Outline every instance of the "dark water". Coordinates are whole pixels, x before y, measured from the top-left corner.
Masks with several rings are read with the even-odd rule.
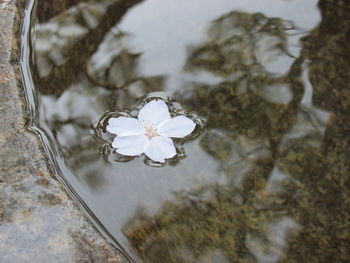
[[[54,168],[66,187],[89,214],[97,226],[135,262],[201,262],[257,262],[261,263],[284,262],[350,262],[350,88],[350,56],[349,52],[350,6],[346,1],[327,0],[144,0],[62,1],[55,2],[39,0],[32,7],[30,35],[24,35],[22,64],[31,116],[32,128],[40,133]],[[121,161],[110,147],[98,122],[106,111],[129,111],[137,107],[146,96],[155,96],[170,99],[178,108],[191,114],[202,126],[193,140],[178,144],[179,158],[160,167],[149,165],[143,156]]]

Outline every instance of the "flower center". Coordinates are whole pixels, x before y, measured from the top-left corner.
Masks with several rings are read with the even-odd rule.
[[[156,136],[158,136],[157,130],[153,124],[147,121],[148,122],[143,122],[145,133],[146,136],[150,139],[151,139]]]

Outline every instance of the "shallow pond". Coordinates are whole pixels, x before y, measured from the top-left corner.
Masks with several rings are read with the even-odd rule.
[[[31,128],[39,132],[55,173],[101,231],[134,262],[260,262],[348,262],[350,258],[349,244],[350,240],[350,131],[349,48],[350,10],[343,1],[317,0],[138,0],[58,1],[54,3],[39,0],[29,1],[27,16],[31,23],[25,24],[22,42],[22,68],[30,113]],[[152,98],[162,98],[168,103],[172,114],[185,114],[197,123],[195,133],[187,140],[175,140],[178,155],[162,164],[153,162],[143,155],[132,158],[121,157],[111,146],[112,135],[106,132],[106,119],[117,114],[136,114],[141,105]]]

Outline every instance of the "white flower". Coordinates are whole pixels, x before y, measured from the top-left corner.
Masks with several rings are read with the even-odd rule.
[[[184,116],[178,116],[171,118],[167,104],[162,100],[152,100],[143,107],[139,112],[138,119],[126,117],[110,118],[108,122],[107,131],[117,135],[113,140],[112,147],[120,154],[128,156],[136,156],[145,153],[148,157],[154,161],[163,163],[166,159],[174,157],[176,154],[176,150],[173,142],[171,138],[182,138],[190,134],[195,128],[196,124],[190,119]]]

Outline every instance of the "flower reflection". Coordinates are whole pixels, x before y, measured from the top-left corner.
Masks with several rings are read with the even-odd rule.
[[[152,100],[143,107],[139,112],[138,119],[125,117],[110,118],[108,122],[107,131],[117,135],[113,140],[112,147],[120,154],[128,156],[136,156],[145,153],[147,157],[157,162],[164,163],[166,159],[173,158],[176,154],[176,150],[173,142],[171,138],[182,138],[192,133],[196,126],[196,124],[190,119],[184,116],[178,116],[171,118],[167,104],[162,100]]]

